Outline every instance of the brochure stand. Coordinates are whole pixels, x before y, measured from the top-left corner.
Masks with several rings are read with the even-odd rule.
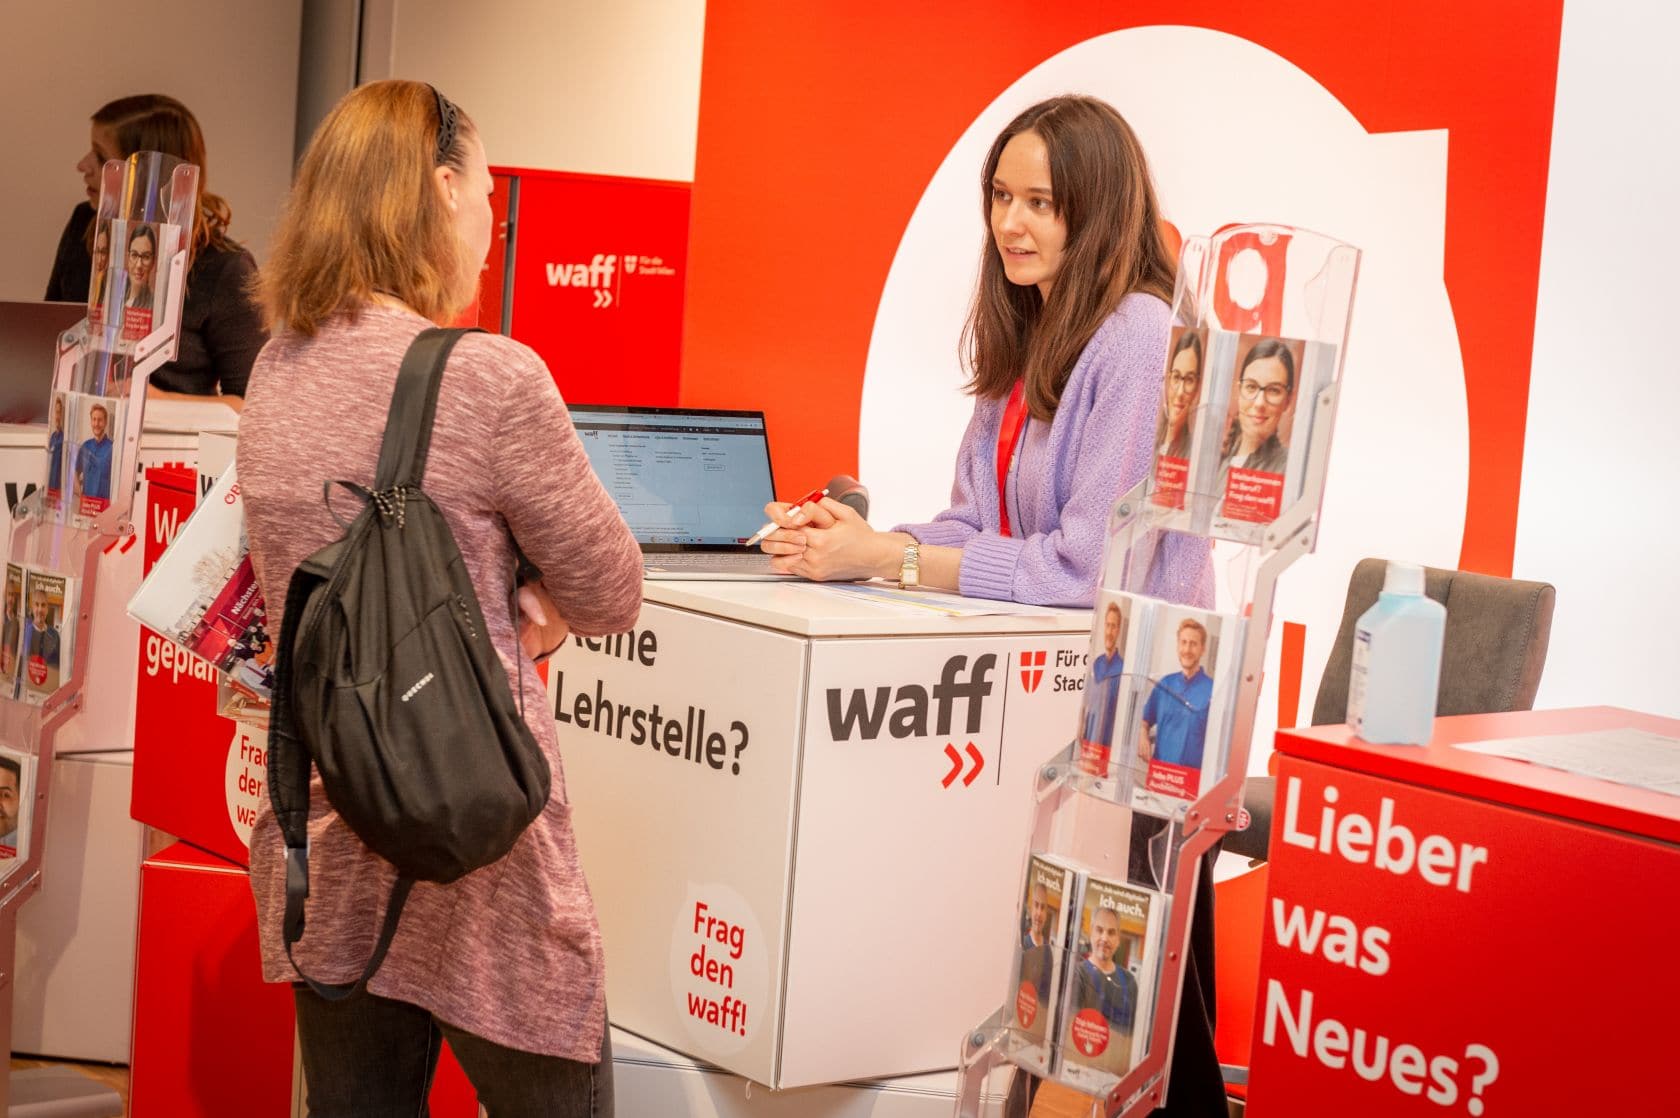
[[[963,1040],[957,1118],[1028,1115],[1034,1079],[1072,1093],[1056,1112],[1139,1118],[1165,1103],[1196,890],[1205,858],[1227,832],[1247,826],[1241,803],[1276,581],[1291,563],[1314,548],[1359,258],[1356,248],[1310,232],[1265,225],[1232,227],[1183,244],[1154,466],[1148,477],[1118,500],[1111,514],[1079,737],[1040,768],[1006,1003]],[[1216,597],[1195,573],[1210,548]],[[992,1074],[1014,1077],[1000,1089]]]
[[[93,599],[101,555],[132,532],[133,479],[149,374],[174,357],[198,190],[198,168],[161,153],[143,152],[105,165],[92,245],[94,263],[87,318],[60,336],[55,356],[46,483],[18,504],[11,524],[7,554],[4,635],[0,640],[0,818],[4,818],[7,774],[16,779],[15,842],[0,838],[0,1037],[9,1053],[16,925],[19,908],[39,889],[55,735],[81,709]],[[0,1106],[10,1115],[98,1116],[122,1113],[116,1093],[90,1080],[43,1070],[0,1075]]]

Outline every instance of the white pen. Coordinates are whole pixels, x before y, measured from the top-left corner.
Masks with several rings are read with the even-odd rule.
[[[811,492],[790,505],[790,516],[795,514],[804,515],[798,511],[806,504],[820,500],[827,495],[828,489],[824,487]],[[754,546],[779,527],[774,521],[767,523],[744,542],[742,546],[747,547]]]

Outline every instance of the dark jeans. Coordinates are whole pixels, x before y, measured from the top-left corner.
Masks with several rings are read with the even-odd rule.
[[[601,1064],[595,1065],[508,1049],[435,1019],[428,1011],[404,1002],[376,997],[363,991],[337,1003],[325,1001],[305,986],[293,986],[309,1118],[427,1118],[427,1097],[444,1038],[491,1118],[611,1118],[614,1113],[612,1063],[609,1038],[603,1035]]]

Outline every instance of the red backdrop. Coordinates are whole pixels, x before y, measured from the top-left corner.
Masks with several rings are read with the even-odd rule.
[[[511,336],[531,346],[544,358],[568,402],[667,405],[676,403],[687,252],[690,189],[689,184],[528,170],[498,170],[498,187],[517,176],[518,192],[514,220]],[[502,292],[487,281],[482,301],[487,329],[498,329]],[[501,255],[492,252],[492,277],[500,275]]]
[[[1471,446],[1463,568],[1509,575],[1513,550],[1562,4],[1387,2],[1361,6],[1318,0],[1282,4],[1205,0],[1059,4],[1027,9],[1000,0],[942,5],[906,5],[864,0],[845,5],[790,5],[774,0],[737,0],[707,8],[680,399],[693,406],[762,407],[768,412],[780,478],[821,478],[856,467],[862,376],[870,332],[888,268],[910,214],[943,157],[980,110],[1021,74],[1061,50],[1108,31],[1158,24],[1194,25],[1241,36],[1288,59],[1319,81],[1372,132],[1446,128],[1451,134],[1444,268],[1466,370]]]

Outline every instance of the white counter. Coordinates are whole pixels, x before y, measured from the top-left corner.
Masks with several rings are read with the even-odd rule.
[[[594,642],[570,641],[551,663],[550,693],[584,865],[601,915],[612,1020],[637,1034],[760,1083],[786,1088],[952,1068],[962,1034],[1005,1002],[1009,939],[1027,836],[1033,779],[1041,761],[1062,749],[1075,732],[1091,615],[1075,609],[958,617],[792,583],[648,582],[642,615],[633,634]]]

